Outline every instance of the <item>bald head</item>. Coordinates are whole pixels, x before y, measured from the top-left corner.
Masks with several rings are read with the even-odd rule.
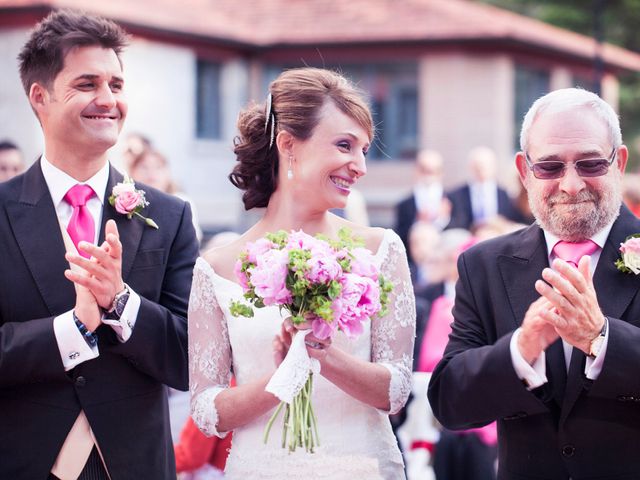
[[[443,159],[439,152],[425,149],[419,152],[416,161],[416,183],[418,184],[429,185],[441,181],[443,168]]]
[[[494,180],[496,176],[497,160],[495,152],[491,149],[483,146],[473,148],[469,153],[468,160],[471,175],[474,181],[481,183],[482,182]]]

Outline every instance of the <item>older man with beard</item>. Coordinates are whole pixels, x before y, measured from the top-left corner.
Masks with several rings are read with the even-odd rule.
[[[622,142],[618,118],[612,108],[595,94],[579,89],[562,89],[538,98],[525,117],[521,134],[521,150],[514,158],[537,222],[526,229],[482,243],[462,254],[458,262],[460,277],[456,289],[453,330],[443,358],[434,372],[428,394],[435,416],[449,429],[468,429],[499,420],[499,479],[640,479],[640,294],[640,276],[616,267],[621,245],[632,234],[640,233],[640,222],[622,204],[621,184],[629,152]]]

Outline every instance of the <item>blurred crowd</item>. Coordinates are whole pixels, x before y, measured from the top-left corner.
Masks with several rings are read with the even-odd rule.
[[[458,275],[456,264],[459,253],[478,242],[522,228],[533,221],[524,188],[511,195],[501,186],[498,174],[498,160],[491,148],[480,146],[469,151],[467,162],[468,178],[466,184],[450,189],[445,188],[443,156],[435,150],[421,150],[416,158],[411,193],[395,206],[395,229],[407,247],[416,300],[417,326],[414,354],[414,382],[412,395],[405,409],[391,419],[406,461],[407,479],[490,480],[495,478],[497,450],[497,435],[494,423],[480,429],[460,432],[448,431],[440,427],[432,416],[426,394],[430,375],[444,351],[453,319],[452,312]],[[221,478],[232,436],[222,439],[205,437],[192,422],[188,413],[188,393],[171,391],[170,400],[177,469],[182,480],[192,480]],[[203,236],[195,206],[172,177],[169,159],[156,149],[151,140],[140,134],[129,134],[120,163],[129,175],[136,181],[180,197],[190,203],[198,239],[202,242]],[[18,146],[7,140],[0,142],[0,181],[5,181],[25,171],[25,161]],[[334,212],[360,224],[369,224],[364,195],[353,189],[347,208]],[[624,202],[636,216],[640,216],[640,173],[627,173],[624,178]],[[201,245],[203,251],[230,241],[239,235],[231,230],[214,235]]]

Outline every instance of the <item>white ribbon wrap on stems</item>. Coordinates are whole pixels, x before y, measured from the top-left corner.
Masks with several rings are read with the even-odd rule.
[[[303,388],[311,372],[318,375],[320,372],[320,365],[319,360],[309,357],[305,343],[305,338],[312,330],[299,330],[293,338],[292,343],[287,354],[265,387],[265,391],[272,393],[282,401],[291,404],[294,398]]]

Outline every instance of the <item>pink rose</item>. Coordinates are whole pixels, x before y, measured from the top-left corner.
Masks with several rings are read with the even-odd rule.
[[[138,206],[141,202],[142,198],[142,195],[136,191],[124,191],[117,196],[115,200],[115,208],[118,213],[125,214],[131,214]]]
[[[246,293],[250,289],[246,272],[242,272],[242,260],[237,260],[234,266],[234,272],[242,288]]]
[[[622,258],[625,266],[631,270],[635,275],[640,274],[640,238],[634,237],[621,244],[620,251],[622,254]]]
[[[352,256],[351,261],[351,273],[367,277],[376,281],[378,280],[379,272],[378,268],[374,260],[373,254],[366,248],[359,247],[352,250],[351,253]]]
[[[257,258],[265,253],[275,247],[275,244],[266,238],[261,238],[256,241],[248,243],[247,246],[247,258],[248,262],[255,264],[257,263]]]
[[[266,252],[257,258],[256,266],[248,270],[250,277],[251,284],[255,287],[255,294],[262,298],[265,305],[280,305],[292,302],[292,296],[290,291],[286,287],[286,280],[288,272],[288,251],[274,249]]]
[[[354,338],[361,334],[363,330],[362,323],[379,312],[381,308],[380,299],[380,292],[378,283],[367,277],[351,274],[346,274],[341,278],[342,290],[341,295],[335,299],[332,306],[337,318],[340,329],[350,338]]]
[[[330,322],[330,323],[320,317],[316,317],[311,321],[311,325],[313,333],[317,338],[323,340],[331,337],[334,333],[338,326],[336,321]]]

